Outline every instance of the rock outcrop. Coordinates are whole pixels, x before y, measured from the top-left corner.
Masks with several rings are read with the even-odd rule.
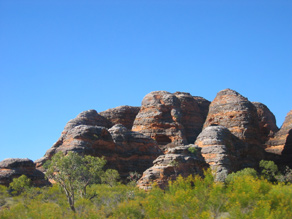
[[[196,138],[201,131],[208,111],[208,107],[210,102],[200,97],[192,97],[189,93],[177,92],[173,94],[165,91],[157,91],[147,94],[143,99],[141,108],[134,122],[132,130],[135,131],[140,132],[156,140],[161,149],[165,149],[194,142]]]
[[[279,129],[276,124],[276,120],[274,115],[269,109],[267,106],[261,103],[257,102],[252,102],[252,104],[256,107],[257,111],[259,124],[261,139],[261,143],[265,143],[268,139],[274,136],[275,134]]]
[[[154,182],[156,182],[160,188],[165,188],[168,184],[168,180],[175,180],[177,176],[182,175],[180,176],[186,177],[189,175],[196,174],[203,175],[203,170],[208,167],[201,154],[200,148],[194,145],[186,145],[182,146],[179,146],[169,149],[166,154],[159,156],[153,163],[154,165],[143,173],[143,176],[139,179],[137,183],[138,187],[142,189],[147,190],[151,189]]]
[[[194,143],[197,137],[202,130],[206,117],[207,117],[208,109],[210,102],[202,98],[198,97],[194,97],[188,93],[181,92],[177,92],[173,94],[179,99],[180,103],[181,118],[180,122],[184,128],[184,132],[186,137],[187,143],[192,144]]]
[[[48,185],[49,183],[45,178],[44,174],[41,171],[37,170],[35,165],[33,161],[29,159],[16,159],[10,158],[4,160],[0,162],[0,185],[3,185],[8,186],[13,180],[13,179],[18,177],[22,175],[26,175],[27,177],[31,179],[34,186],[41,186]]]
[[[208,126],[201,132],[194,144],[202,148],[201,152],[206,161],[214,172],[215,174],[215,179],[218,181],[224,181],[228,174],[238,170],[242,167],[242,163],[245,163],[248,167],[248,161],[244,158],[244,154],[246,154],[247,149],[245,145],[241,140],[236,137],[226,128],[222,126]]]
[[[282,126],[278,132],[276,133],[274,137],[269,140],[266,144],[267,146],[266,151],[270,153],[274,153],[279,155],[284,154],[288,154],[291,149],[291,140],[292,120],[292,110],[290,111],[289,111]]]
[[[174,95],[168,92],[164,91],[155,91],[146,95],[143,100],[141,108],[134,122],[132,130],[138,132],[142,133],[152,138],[157,141],[158,145],[162,148],[173,147],[177,145],[186,144],[187,142],[184,131],[184,129],[181,123],[181,117],[180,102],[178,98]]]
[[[244,97],[235,91],[228,89],[226,89],[219,92],[215,98],[211,103],[209,108],[209,112],[204,125],[204,128],[213,125],[218,125],[223,126],[227,128],[237,137],[243,141],[249,144],[257,145],[261,145],[260,140],[260,132],[257,111],[256,107]]]
[[[110,168],[117,169],[120,173],[122,177],[128,176],[129,172],[136,172],[142,174],[147,168],[151,167],[153,162],[159,155],[163,154],[159,148],[156,141],[155,141],[149,137],[137,132],[130,131],[125,127],[120,124],[118,124],[109,129],[109,133],[110,133],[116,146],[116,149],[113,156],[107,156],[108,163]]]
[[[91,110],[80,113],[75,119],[68,122],[60,138],[46,153],[44,157],[36,161],[38,167],[40,170],[44,162],[52,157],[56,153],[60,151],[65,154],[71,151],[76,152],[80,154],[100,157],[104,156],[107,161],[107,167],[118,170],[122,178],[126,177],[131,171],[135,171],[141,173],[146,169],[152,166],[152,162],[162,153],[154,140],[142,134],[130,131],[125,127],[121,125],[115,125],[109,130],[101,125],[107,125],[106,119],[97,114],[96,111]],[[90,118],[86,118],[88,114]]]
[[[124,106],[120,106],[115,108],[114,108],[98,113],[102,116],[107,119],[110,123],[110,127],[111,127],[117,124],[121,124],[127,128],[127,129],[131,130],[135,119],[140,109],[140,107]]]

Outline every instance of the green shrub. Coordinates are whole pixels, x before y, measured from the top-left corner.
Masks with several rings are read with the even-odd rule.
[[[14,194],[18,195],[31,187],[32,185],[31,179],[30,179],[25,175],[21,175],[20,177],[16,178],[14,178],[12,182],[9,184],[9,188],[13,190],[13,194]]]

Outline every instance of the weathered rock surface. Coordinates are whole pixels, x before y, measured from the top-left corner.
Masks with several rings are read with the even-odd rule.
[[[47,185],[49,184],[47,180],[46,181],[44,175],[41,171],[37,170],[33,161],[29,159],[18,159],[10,158],[4,160],[0,162],[0,185],[3,185],[8,186],[10,182],[11,183],[13,179],[18,177],[22,175],[25,175],[32,180],[33,185],[38,186],[42,186]]]
[[[116,124],[121,124],[131,131],[133,124],[133,123],[140,109],[140,107],[124,106],[121,106],[114,108],[98,113],[102,116],[107,119],[110,123],[110,127],[111,127]]]
[[[256,107],[257,111],[259,124],[261,139],[261,143],[265,143],[268,139],[274,136],[275,134],[279,129],[276,124],[276,120],[274,115],[269,109],[267,106],[261,103],[257,102],[252,102],[252,104]]]
[[[205,98],[198,96],[193,96],[193,97],[196,101],[200,109],[201,113],[202,117],[203,115],[204,120],[205,120],[208,114],[209,108],[211,102],[210,101],[205,99]]]
[[[194,97],[188,93],[181,92],[177,92],[173,94],[179,99],[180,103],[181,118],[180,122],[183,126],[184,128],[184,132],[188,143],[193,144],[195,141],[200,132],[202,131],[203,125],[207,116],[208,110],[208,109],[210,102],[206,100],[203,98],[198,97]]]
[[[110,133],[116,146],[116,150],[114,151],[114,155],[106,157],[109,163],[110,168],[118,169],[122,177],[128,176],[128,172],[137,172],[141,174],[148,168],[152,166],[153,161],[160,155],[163,154],[155,141],[149,137],[137,132],[130,131],[125,127],[120,124],[118,124],[109,129]]]
[[[204,129],[200,134],[194,144],[198,146],[203,149],[201,151],[202,155],[215,173],[215,179],[218,181],[224,181],[228,174],[235,171],[239,170],[242,166],[242,162],[247,161],[244,157],[247,149],[245,144],[241,140],[236,137],[226,128],[222,126],[209,126]]]
[[[186,177],[191,174],[195,175],[196,174],[203,175],[203,169],[207,168],[208,166],[201,155],[200,148],[194,145],[185,145],[183,146],[179,146],[169,149],[167,153],[158,157],[153,163],[154,165],[150,168],[145,171],[142,176],[137,183],[138,187],[147,190],[151,189],[153,183],[156,182],[160,188],[165,188],[168,184],[168,180],[175,180],[177,176],[182,175],[180,176]]]
[[[237,137],[243,141],[247,143],[257,145],[261,145],[260,140],[260,132],[257,111],[256,107],[244,97],[235,91],[227,89],[220,91],[210,105],[208,115],[203,128],[213,125],[218,125],[223,126],[227,128]]]
[[[178,145],[183,145],[194,142],[196,138],[201,131],[208,111],[208,107],[210,102],[200,97],[192,97],[189,93],[177,92],[173,94],[165,91],[157,91],[147,94],[143,99],[141,108],[134,122],[132,130],[135,131],[140,132],[152,138],[157,141],[159,146],[163,149],[174,147]]]
[[[184,129],[181,123],[181,117],[180,102],[178,98],[174,95],[168,92],[164,91],[155,91],[146,95],[143,100],[141,108],[134,122],[132,130],[138,132],[142,133],[152,138],[157,141],[158,145],[162,148],[173,147],[176,145],[186,144],[187,142],[184,131]]]
[[[290,111],[289,111],[282,126],[278,132],[276,133],[274,137],[269,140],[266,144],[267,146],[266,151],[270,153],[273,153],[281,155],[282,154],[286,154],[290,153],[291,147],[291,140],[292,120],[292,110]]]
[[[60,151],[65,154],[71,151],[76,152],[80,154],[100,157],[104,156],[107,161],[107,167],[117,169],[122,177],[126,177],[130,171],[135,171],[141,173],[152,165],[153,160],[162,153],[154,140],[142,134],[130,131],[122,125],[116,125],[109,129],[99,125],[105,125],[107,124],[103,117],[99,115],[95,111],[87,111],[80,114],[66,125],[59,140],[47,151],[44,157],[36,161],[37,167],[41,169],[44,162],[52,157],[56,153]],[[89,114],[89,119],[85,118]]]

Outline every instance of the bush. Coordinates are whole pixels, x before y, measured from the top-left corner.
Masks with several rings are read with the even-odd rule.
[[[248,176],[253,176],[251,177],[257,178],[257,174],[256,170],[255,170],[251,168],[245,168],[245,169],[229,174],[226,178],[225,183],[228,183],[226,184],[233,182],[238,178]]]
[[[20,176],[20,177],[12,179],[14,180],[9,184],[9,188],[13,190],[12,194],[18,195],[20,194],[31,187],[32,186],[32,182],[31,181],[27,176],[23,175]]]

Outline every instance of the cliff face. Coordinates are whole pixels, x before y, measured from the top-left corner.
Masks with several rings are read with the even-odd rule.
[[[106,119],[93,110],[89,110],[81,113],[74,119],[68,122],[60,138],[46,153],[44,157],[36,161],[37,167],[41,169],[44,162],[52,157],[56,153],[60,151],[66,154],[70,151],[76,152],[80,154],[100,157],[104,156],[107,161],[107,167],[117,169],[122,177],[126,177],[129,172],[135,172],[141,173],[152,165],[153,160],[162,153],[154,140],[140,133],[130,131],[125,127],[121,125],[116,125],[109,129],[103,126],[110,124]]]

